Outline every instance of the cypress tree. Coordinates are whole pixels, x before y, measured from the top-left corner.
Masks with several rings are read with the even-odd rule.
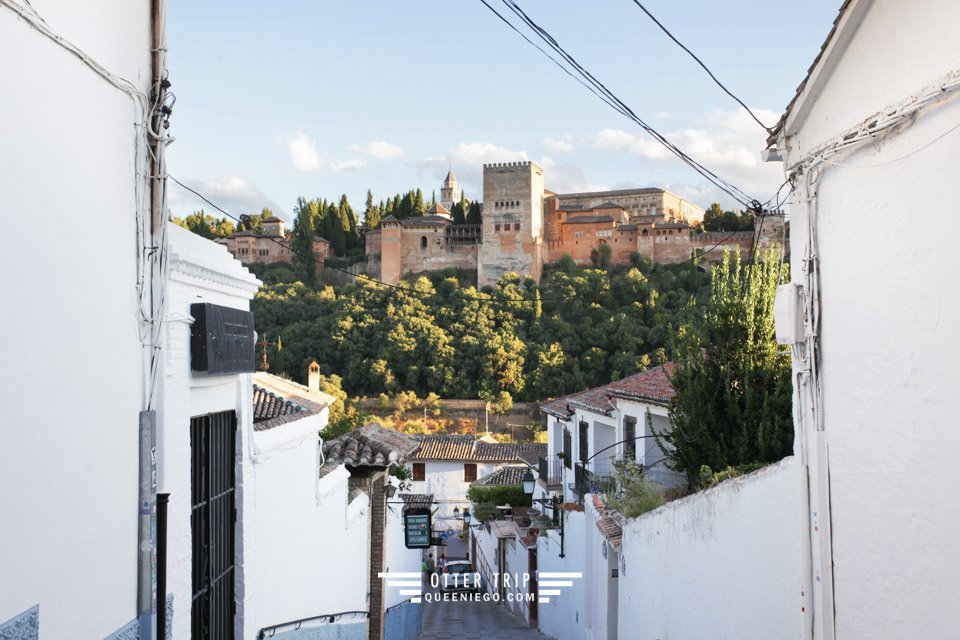
[[[293,265],[305,282],[311,283],[315,280],[316,266],[316,261],[313,250],[315,234],[314,221],[314,207],[310,206],[315,202],[308,202],[304,197],[299,197],[295,209],[295,219],[291,242],[292,258]]]

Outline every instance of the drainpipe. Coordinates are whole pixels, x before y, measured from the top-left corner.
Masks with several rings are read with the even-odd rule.
[[[137,610],[141,640],[150,640],[155,630],[156,598],[156,561],[154,543],[157,528],[156,513],[157,472],[156,465],[156,411],[140,411],[139,418],[139,464],[138,521],[138,579]]]
[[[157,612],[156,636],[158,640],[165,640],[167,636],[166,622],[167,562],[167,512],[169,493],[158,493],[157,498],[157,565],[156,580],[159,610]]]

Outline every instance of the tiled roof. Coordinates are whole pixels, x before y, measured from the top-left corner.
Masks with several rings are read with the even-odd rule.
[[[674,368],[674,362],[669,362],[662,365],[611,383],[607,386],[611,396],[638,399],[665,405],[674,397],[675,392],[670,382],[670,378],[673,374]]]
[[[443,205],[439,203],[435,203],[427,210],[427,214],[436,215],[450,215],[450,211],[443,206]]]
[[[572,217],[563,222],[563,224],[584,224],[593,223],[612,222],[614,221],[613,217],[606,215],[596,215],[594,216],[580,216]]]
[[[674,364],[671,362],[605,385],[552,400],[541,404],[541,410],[548,414],[567,419],[573,413],[567,410],[567,406],[579,407],[606,414],[611,413],[615,407],[615,398],[619,397],[640,400],[651,403],[667,406],[675,394],[669,379],[673,372]]]
[[[615,551],[619,550],[622,542],[622,528],[607,511],[599,497],[592,493],[593,504],[601,517],[595,522],[601,533]]]
[[[430,214],[428,215],[406,218],[400,221],[401,225],[406,226],[443,226],[451,224],[451,217],[444,215],[440,215]]]
[[[434,494],[414,494],[404,493],[399,495],[404,504],[403,510],[405,511],[410,508],[423,507],[429,508],[433,503],[434,498]]]
[[[303,407],[277,395],[253,383],[253,419],[255,423],[290,414],[303,411]]]
[[[624,196],[635,195],[661,193],[665,193],[664,189],[648,187],[650,188],[639,188],[619,190],[615,190],[596,192],[586,192],[558,194],[558,198],[562,199],[571,198],[602,197]]]
[[[482,478],[473,483],[474,485],[487,486],[497,486],[518,485],[522,484],[522,479],[524,475],[530,468],[526,466],[505,466]]]
[[[420,446],[410,459],[419,460],[459,460],[475,462],[511,462],[520,459],[533,459],[546,454],[546,445],[530,443],[507,443],[489,442],[471,435],[436,434],[420,437]]]
[[[320,473],[331,470],[340,464],[350,467],[370,466],[375,467],[388,467],[392,453],[396,453],[396,461],[403,462],[418,446],[417,439],[401,432],[385,428],[376,423],[372,423],[341,435],[323,444],[325,464]]]
[[[263,431],[316,414],[334,402],[334,398],[321,392],[311,393],[308,387],[287,379],[263,371],[253,373],[253,402],[254,430]]]
[[[557,211],[574,212],[587,212],[593,209],[590,207],[584,206],[576,204],[568,204],[564,205],[562,203],[557,206]]]
[[[624,207],[609,201],[603,203],[592,208],[593,210],[604,209],[609,209],[613,208],[618,209],[624,209]]]

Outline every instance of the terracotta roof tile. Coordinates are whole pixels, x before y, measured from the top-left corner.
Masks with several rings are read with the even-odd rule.
[[[615,398],[619,397],[640,400],[661,405],[666,407],[675,394],[669,379],[673,372],[674,364],[671,362],[602,386],[579,392],[543,403],[540,410],[563,419],[573,414],[567,410],[567,405],[607,414],[611,413],[615,407]]]
[[[508,443],[488,442],[471,435],[436,434],[420,437],[420,446],[410,459],[417,460],[459,460],[477,462],[512,462],[522,459],[529,461],[546,454],[546,445],[530,443]]]
[[[495,486],[520,485],[524,474],[529,470],[529,467],[523,466],[505,466],[481,478],[472,484],[483,486]]]
[[[376,423],[372,423],[341,435],[323,444],[323,453],[326,462],[321,470],[321,475],[341,464],[351,467],[367,466],[378,467],[389,466],[391,453],[396,453],[396,460],[403,463],[418,446],[417,439],[401,432],[385,428]]]

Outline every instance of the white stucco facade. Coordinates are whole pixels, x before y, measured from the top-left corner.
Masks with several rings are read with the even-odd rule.
[[[0,147],[0,194],[8,232],[0,235],[4,277],[0,289],[4,311],[0,316],[5,367],[0,375],[0,402],[10,409],[2,428],[4,440],[0,453],[0,625],[38,605],[40,637],[105,638],[136,618],[137,566],[138,411],[143,408],[143,364],[136,312],[135,267],[135,111],[131,98],[105,82],[70,53],[36,31],[7,7],[0,6],[0,35],[5,61],[0,67],[2,136]],[[146,91],[149,84],[149,3],[118,0],[93,0],[87,3],[39,2],[33,3],[51,25],[113,72]]]
[[[427,460],[421,461],[424,465],[425,475],[423,481],[412,481],[409,492],[416,494],[432,494],[434,498],[434,530],[454,530],[459,531],[462,525],[453,516],[453,509],[457,508],[461,511],[470,504],[467,496],[471,483],[465,480],[465,464],[476,464],[477,480],[491,473],[504,464],[453,460]],[[408,464],[408,468],[412,468],[412,464]]]
[[[960,197],[960,184],[953,178],[960,156],[956,127],[960,122],[960,102],[956,88],[960,62],[954,27],[960,22],[960,5],[950,0],[931,0],[920,7],[904,0],[853,1],[789,115],[778,143],[788,172],[800,170],[791,215],[791,274],[818,312],[819,409],[815,412],[809,399],[797,408],[804,425],[797,450],[811,465],[811,477],[829,497],[829,514],[823,512],[825,532],[813,569],[830,582],[820,637],[871,639],[954,637],[960,600],[955,577],[960,574],[960,550],[953,539],[960,526],[960,504],[943,492],[956,484],[953,455],[960,447],[960,432],[955,427],[960,409],[960,298],[953,294],[960,258],[952,243],[955,203]],[[812,245],[817,256],[819,285],[811,287],[804,270]],[[865,139],[836,154],[832,149],[861,137]]]
[[[619,638],[623,640],[658,638],[677,640],[699,640],[705,638],[748,640],[809,638],[811,628],[806,527],[806,481],[803,467],[791,457],[758,472],[730,480],[667,505],[627,522],[623,530],[621,570],[619,580]]]

